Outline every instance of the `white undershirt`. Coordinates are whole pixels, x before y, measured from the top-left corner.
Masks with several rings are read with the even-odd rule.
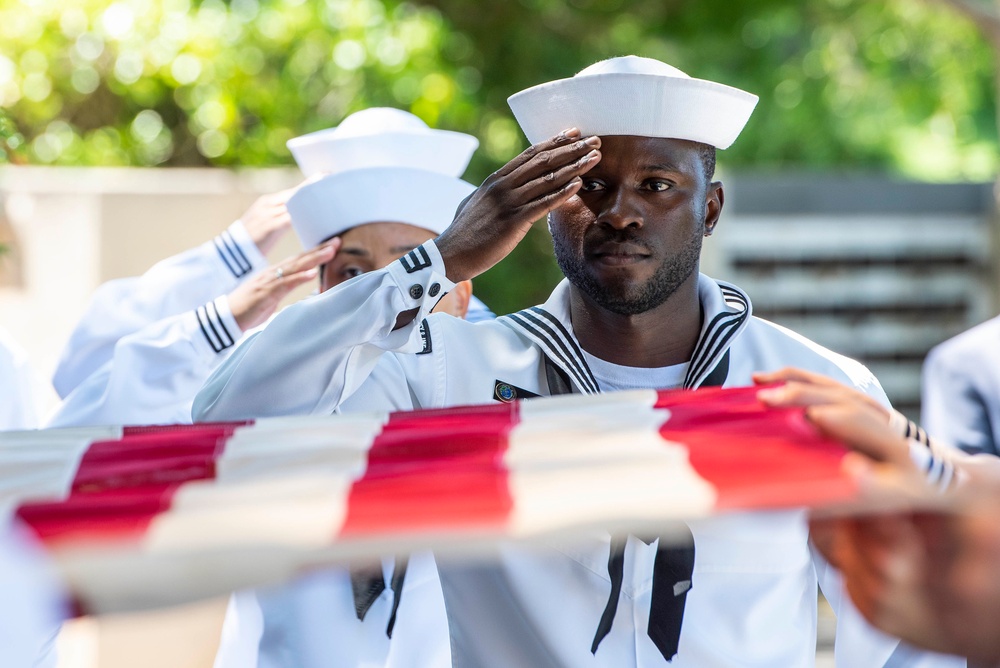
[[[689,364],[688,362],[671,366],[655,368],[634,367],[618,365],[600,359],[583,350],[585,359],[602,391],[611,391],[637,389],[676,389],[682,386]]]

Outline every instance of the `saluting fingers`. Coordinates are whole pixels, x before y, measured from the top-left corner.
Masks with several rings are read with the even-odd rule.
[[[542,200],[558,192],[567,185],[582,176],[600,161],[601,155],[599,150],[593,149],[583,155],[575,158],[572,162],[560,165],[550,165],[548,171],[537,172],[532,178],[514,190],[518,197],[526,205],[530,205],[537,201]]]
[[[286,283],[293,283],[293,287],[316,275],[319,266],[332,260],[341,245],[341,241],[338,237],[330,242],[295,256],[276,265],[275,270],[275,279],[280,282]],[[302,278],[301,274],[307,274],[306,280]]]
[[[602,141],[596,136],[591,136],[566,145],[539,151],[527,161],[521,165],[510,174],[508,178],[511,184],[515,187],[520,188],[538,181],[554,180],[562,172],[566,172],[565,168],[578,169],[584,165],[583,160],[598,152]]]
[[[295,288],[317,277],[320,265],[331,260],[339,247],[340,242],[338,238],[333,242],[300,254],[275,265],[270,272],[262,272],[236,288],[229,296],[229,304],[234,317],[243,331],[262,323],[273,314],[279,303]]]
[[[505,177],[513,172],[529,161],[537,158],[538,154],[558,147],[567,145],[582,138],[578,128],[569,128],[549,139],[529,147],[494,173],[493,177],[500,178]]]
[[[577,176],[558,189],[545,193],[533,200],[522,205],[519,210],[524,217],[531,220],[536,220],[560,206],[577,193],[582,186],[581,177]]]

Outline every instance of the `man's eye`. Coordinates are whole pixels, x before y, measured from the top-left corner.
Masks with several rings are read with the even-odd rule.
[[[591,179],[584,179],[582,184],[581,191],[588,192],[592,192],[603,188],[603,184],[599,181]]]
[[[346,267],[341,270],[341,276],[346,280],[350,279],[365,273],[363,270],[357,267]]]
[[[671,184],[668,182],[660,180],[655,180],[647,182],[647,187],[651,190],[657,192],[665,191],[671,189]]]

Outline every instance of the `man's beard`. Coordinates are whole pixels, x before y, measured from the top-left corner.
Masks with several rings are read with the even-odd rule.
[[[635,315],[646,312],[666,302],[676,291],[698,268],[702,244],[702,235],[695,232],[677,252],[664,260],[652,277],[643,284],[635,285],[623,282],[599,282],[593,273],[589,271],[583,259],[566,246],[558,236],[553,235],[553,243],[556,259],[562,271],[572,284],[589,296],[600,307],[620,315]],[[620,241],[636,243],[633,238],[622,233]]]

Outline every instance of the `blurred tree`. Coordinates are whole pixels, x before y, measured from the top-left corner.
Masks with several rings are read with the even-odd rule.
[[[20,144],[22,140],[7,112],[2,108],[0,108],[0,165],[10,163],[15,163],[19,162],[16,155],[16,149]],[[7,244],[0,242],[0,261],[10,250]],[[3,202],[0,200],[0,222],[2,222],[3,211],[2,206]]]
[[[477,44],[476,64],[489,84],[482,99],[487,109],[502,109],[505,96],[538,82],[570,75],[599,58],[634,53],[661,58],[697,77],[713,79],[757,93],[762,99],[743,136],[720,158],[724,164],[770,168],[790,166],[813,168],[877,168],[928,180],[989,179],[998,166],[994,89],[995,66],[990,48],[974,26],[943,7],[903,0],[804,0],[757,0],[751,3],[734,3],[729,0],[524,0],[480,6],[457,0],[424,0],[435,6]]]
[[[376,0],[330,0],[326,2],[222,0],[85,0],[70,4],[55,0],[15,0],[0,7],[0,105],[9,109],[28,139],[26,154],[33,163],[87,165],[262,165],[291,162],[284,141],[298,134],[334,125],[348,113],[370,105],[389,105],[409,108],[434,125],[467,125],[476,114],[469,78],[445,56],[455,40],[436,9]]]
[[[432,125],[470,132],[482,140],[467,177],[476,183],[520,150],[525,142],[506,105],[507,95],[539,82],[568,76],[600,58],[629,53],[659,57],[698,77],[714,79],[758,93],[762,100],[739,142],[719,156],[722,168],[877,169],[926,180],[988,180],[998,169],[995,56],[979,28],[944,5],[986,6],[991,0],[883,0],[754,0],[512,0],[490,4],[457,0],[153,0],[7,0],[0,5],[0,103],[18,127],[3,138],[5,155],[39,164],[266,165],[291,163],[284,141],[295,135],[336,124],[349,112],[374,104],[408,108]],[[532,234],[508,260],[477,280],[477,291],[501,312],[542,300],[558,277],[546,233]]]
[[[473,63],[487,83],[481,96],[485,112],[497,119],[479,128],[487,159],[506,153],[505,136],[521,136],[510,127],[504,98],[512,93],[543,81],[569,76],[598,59],[631,53],[661,58],[694,76],[719,81],[757,93],[761,101],[739,141],[719,155],[721,168],[749,169],[878,170],[923,180],[990,180],[1000,165],[997,136],[996,65],[988,43],[973,24],[941,5],[903,0],[757,0],[745,3],[720,0],[520,0],[504,3],[469,3],[462,0],[423,0],[434,6],[477,45]],[[483,277],[490,291],[513,285],[517,294],[527,294],[538,274],[530,268],[545,264],[540,250],[547,242],[542,234],[537,248],[527,248]]]
[[[12,163],[16,164],[23,161],[18,152],[18,148],[23,144],[23,137],[17,130],[8,112],[0,106],[0,164]]]
[[[995,82],[994,97],[997,128],[1000,128],[1000,0],[930,0],[954,10],[966,18],[977,27],[992,46]],[[997,183],[996,196],[1000,204],[1000,175],[997,175]]]

